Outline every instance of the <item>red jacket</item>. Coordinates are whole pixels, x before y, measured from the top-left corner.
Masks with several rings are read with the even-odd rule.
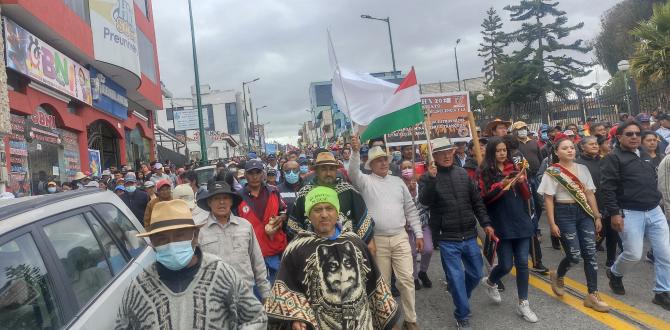
[[[253,202],[249,194],[249,190],[245,187],[240,193],[243,200],[238,206],[238,215],[250,222],[252,226],[264,257],[268,257],[282,254],[287,245],[287,239],[285,231],[281,228],[276,232],[272,239],[265,233],[265,226],[269,221],[272,216],[278,216],[281,212],[285,212],[286,206],[281,198],[277,187],[264,185],[261,189],[267,189],[269,196],[262,219],[259,218],[250,206]]]

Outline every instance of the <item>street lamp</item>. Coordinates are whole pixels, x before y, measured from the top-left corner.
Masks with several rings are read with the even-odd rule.
[[[384,18],[378,18],[367,15],[363,14],[365,15],[361,15],[361,18],[366,19],[377,20],[382,21],[387,23],[391,51],[391,55],[393,68],[393,73],[394,77],[398,77],[396,75],[397,70],[396,69],[396,64],[395,60],[393,43],[392,38],[390,22],[390,17]]]
[[[460,78],[458,61],[457,52],[457,47],[461,40],[462,39],[458,38],[454,47],[454,52],[456,67],[457,78],[458,84],[458,90],[461,91],[461,87]]]
[[[263,109],[267,108],[267,106],[261,106],[263,107],[258,107],[255,109],[256,113],[256,123],[259,124],[260,124],[259,115],[259,111]],[[259,134],[259,143],[260,141],[260,132]]]
[[[246,90],[245,86],[252,83],[257,81],[261,79],[260,78],[256,78],[250,81],[242,82],[243,95],[244,105],[244,110],[245,112],[244,114],[245,122],[249,114],[247,110],[246,94]],[[250,136],[249,131],[247,134],[247,143],[248,151],[251,151]],[[253,114],[251,114],[251,125],[250,127],[252,128],[251,132],[252,134],[254,129],[253,124]],[[249,126],[247,126],[248,130]]]
[[[201,164],[205,166],[208,162],[207,148],[204,129],[202,105],[199,76],[199,72],[197,58],[195,35],[194,29],[192,9],[191,0],[188,0],[190,22],[190,26],[192,42],[192,48],[194,68],[195,81],[196,93],[196,99],[198,114],[199,130],[199,134],[201,153]]]
[[[624,76],[625,90],[625,95],[627,107],[627,111],[630,115],[631,111],[631,108],[629,92],[628,69],[629,71],[630,66],[628,61],[626,60],[621,60],[617,65],[618,69],[623,72]]]

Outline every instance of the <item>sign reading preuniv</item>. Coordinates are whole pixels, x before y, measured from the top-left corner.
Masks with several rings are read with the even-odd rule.
[[[93,68],[90,71],[92,92],[93,106],[116,117],[124,120],[128,118],[128,100],[125,89]]]
[[[92,101],[90,85],[90,78],[88,70],[76,62],[55,49],[14,22],[4,17],[6,60],[6,66],[54,89],[90,105]]]
[[[89,0],[90,16],[93,39],[94,51],[96,60],[112,64],[124,68],[133,73],[139,78],[141,76],[137,34],[133,0]]]

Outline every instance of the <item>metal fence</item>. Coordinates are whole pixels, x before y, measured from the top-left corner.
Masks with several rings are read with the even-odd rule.
[[[650,114],[655,111],[666,112],[670,109],[670,81],[652,87],[637,89],[632,83],[630,88],[619,92],[607,93],[599,92],[584,96],[577,96],[570,98],[556,98],[545,101],[538,101],[519,104],[512,104],[508,106],[475,109],[475,117],[479,127],[484,128],[487,123],[497,118],[514,121],[525,121],[531,130],[537,130],[542,123],[553,125],[560,125],[564,127],[568,124],[577,124],[585,122],[588,117],[596,117],[598,122],[617,122],[621,113],[627,113],[633,116],[642,113]]]

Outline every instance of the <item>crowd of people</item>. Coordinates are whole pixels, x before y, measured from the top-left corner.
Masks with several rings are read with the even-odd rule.
[[[382,137],[362,143],[357,136],[341,146],[260,156],[254,153],[216,163],[216,170],[208,182],[200,182],[193,168],[158,163],[142,164],[139,171],[107,169],[99,179],[81,174],[69,185],[76,189],[91,187],[113,190],[144,225],[156,254],[156,263],[145,270],[125,292],[118,318],[119,329],[212,327],[250,329],[393,329],[401,316],[405,329],[419,329],[414,292],[434,285],[427,272],[433,252],[438,249],[458,329],[469,329],[470,299],[473,290],[481,286],[492,301],[502,303],[500,292],[505,289],[501,281],[514,267],[518,300],[513,303],[514,311],[528,322],[537,323],[541,317],[532,310],[528,295],[530,271],[549,276],[554,294],[565,295],[564,277],[571,268],[583,261],[588,291],[583,306],[605,314],[610,308],[599,296],[597,252],[605,251],[610,291],[625,295],[624,276],[643,256],[643,242],[646,237],[652,246],[646,256],[656,268],[652,302],[670,310],[670,241],[666,211],[670,211],[670,158],[665,157],[670,143],[670,115],[638,115],[612,124],[590,121],[585,125],[542,125],[533,133],[525,122],[491,121],[483,130],[480,139],[455,143],[446,137],[434,138],[426,150],[408,146],[387,148]],[[543,265],[541,245],[544,235],[550,235],[553,248],[564,251],[565,257],[556,265]],[[539,224],[544,211],[550,233],[541,233]],[[46,193],[53,193],[65,188],[47,182]]]

